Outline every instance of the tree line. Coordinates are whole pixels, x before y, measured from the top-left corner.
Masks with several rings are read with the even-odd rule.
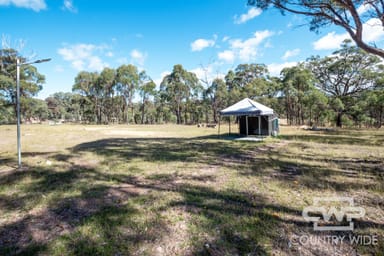
[[[33,65],[21,66],[21,111],[23,120],[35,119],[44,120],[63,120],[82,123],[109,124],[113,123],[128,124],[146,124],[175,123],[179,124],[214,123],[219,122],[219,111],[247,96],[274,109],[280,118],[286,119],[290,125],[325,125],[382,127],[384,112],[384,87],[383,66],[379,58],[353,45],[347,39],[336,52],[326,57],[313,56],[295,66],[283,69],[279,77],[271,76],[266,65],[250,63],[238,65],[235,69],[229,70],[225,76],[210,80],[198,78],[195,73],[188,71],[180,64],[174,65],[172,72],[164,77],[158,87],[145,70],[139,70],[136,66],[129,64],[115,68],[105,68],[100,72],[80,71],[75,78],[71,92],[58,92],[43,100],[34,98],[41,89],[45,79]],[[10,49],[1,49],[0,54],[0,123],[15,123],[15,75],[17,51]]]

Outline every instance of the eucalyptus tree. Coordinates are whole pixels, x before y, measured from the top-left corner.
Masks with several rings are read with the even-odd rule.
[[[262,64],[256,64],[240,64],[236,67],[234,71],[230,70],[227,74],[225,78],[228,86],[228,92],[231,94],[232,102],[228,102],[231,104],[245,97],[253,98],[257,98],[263,96],[268,86],[268,78],[269,74],[266,65]]]
[[[225,81],[228,93],[231,96],[229,97],[228,98],[228,104],[231,105],[240,100],[241,100],[242,96],[241,95],[241,89],[238,85],[236,80],[236,75],[234,71],[233,70],[229,70],[226,75],[225,77]]]
[[[140,74],[139,93],[141,97],[141,107],[140,105],[141,111],[141,124],[144,124],[144,120],[146,111],[146,107],[149,103],[149,99],[150,97],[155,95],[156,93],[155,88],[156,90],[156,85],[154,81],[147,75],[145,71],[141,71]]]
[[[372,120],[369,124],[371,124],[378,128],[381,128],[383,124],[384,120],[384,89],[373,89],[375,90],[370,90],[365,93],[364,94],[361,101],[359,102],[361,107],[360,109]]]
[[[116,79],[116,72],[114,69],[105,67],[101,72],[99,76],[97,81],[98,85],[101,89],[102,94],[100,99],[100,103],[105,123],[109,123],[112,119],[117,119],[117,112],[115,108],[114,102]]]
[[[15,112],[16,114],[16,59],[19,58],[21,63],[27,62],[26,58],[21,56],[16,50],[12,49],[0,49],[0,98],[5,107],[10,106],[14,106]],[[39,73],[36,67],[32,65],[27,64],[20,66],[20,92],[21,114],[24,115],[25,113],[26,107],[22,105],[27,101],[22,99],[30,98],[37,95],[42,89],[42,86],[45,82],[45,76]]]
[[[183,123],[182,116],[183,107],[185,111],[186,103],[190,97],[192,92],[198,87],[199,81],[195,74],[184,69],[182,65],[178,64],[173,67],[171,74],[165,76],[162,81],[160,87],[160,92],[164,100],[169,104],[171,108],[174,112],[176,116],[176,120],[177,124]],[[187,121],[184,116],[184,123]]]
[[[355,46],[350,45],[350,40],[346,40],[342,45],[340,50],[335,51],[332,55],[321,58],[317,56],[310,58],[307,63],[316,79],[316,86],[331,98],[332,105],[336,115],[336,125],[341,128],[343,115],[349,111],[354,102],[352,98],[360,96],[362,92],[375,86],[382,69],[379,58],[362,50]]]
[[[258,7],[262,9],[273,8],[279,9],[283,15],[286,12],[304,16],[309,18],[309,26],[311,31],[318,32],[320,29],[329,25],[335,25],[343,28],[357,45],[359,47],[367,52],[384,58],[384,50],[364,37],[372,27],[377,27],[382,30],[384,26],[384,1],[374,0],[321,0],[317,1],[299,0],[248,0],[249,5]]]
[[[287,119],[290,124],[304,124],[306,116],[305,115],[306,107],[304,99],[309,92],[315,89],[314,84],[314,78],[310,70],[305,68],[303,64],[298,64],[297,66],[285,68],[281,71],[283,87],[282,91],[285,99],[286,113]]]
[[[98,123],[101,123],[101,119],[100,94],[101,89],[98,82],[99,76],[98,72],[91,72],[81,71],[75,78],[75,82],[72,88],[72,91],[84,97],[83,104],[83,108],[89,108],[93,109],[93,120]]]
[[[213,115],[213,119],[216,124],[219,120],[218,119],[218,114],[220,110],[220,109],[224,109],[227,105],[228,97],[228,92],[226,84],[224,80],[220,78],[217,78],[212,81],[211,86],[208,87],[205,91],[204,95],[207,100],[209,100],[211,108],[212,108]]]
[[[34,121],[43,121],[47,119],[48,119],[48,114],[49,112],[48,107],[45,101],[40,99],[32,98],[23,98],[21,99],[22,105],[22,111],[24,114],[24,118],[27,120],[31,121],[34,119],[39,119]]]
[[[133,98],[136,91],[138,89],[140,77],[137,67],[133,65],[129,64],[130,65],[123,65],[117,68],[116,75],[117,90],[123,96],[125,100],[125,104],[123,107],[123,112],[125,112],[125,119],[126,123],[130,123],[129,114],[129,107],[131,110],[132,119],[133,121],[134,113]]]

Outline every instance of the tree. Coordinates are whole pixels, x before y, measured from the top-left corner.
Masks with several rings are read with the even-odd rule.
[[[115,70],[110,68],[104,68],[101,72],[99,76],[97,81],[99,85],[99,88],[101,88],[101,95],[100,104],[102,109],[102,113],[104,118],[104,123],[108,123],[114,118],[116,118],[116,112],[114,108],[115,82]]]
[[[354,46],[350,46],[350,40],[345,40],[341,49],[335,52],[330,56],[322,58],[318,57],[311,57],[308,62],[308,67],[312,72],[317,80],[316,86],[330,97],[335,99],[331,99],[336,115],[336,125],[341,128],[342,124],[342,117],[350,108],[354,104],[352,98],[357,97],[364,91],[375,86],[375,85],[381,70],[380,59],[372,54],[368,54],[364,51]]]
[[[120,66],[117,70],[116,76],[117,88],[118,92],[124,97],[127,108],[126,107],[126,112],[125,119],[128,124],[130,120],[128,114],[128,107],[131,107],[132,120],[134,116],[134,110],[133,105],[132,103],[135,92],[139,85],[139,80],[140,78],[138,70],[136,66],[130,64],[128,65],[124,65]]]
[[[12,49],[0,49],[0,99],[5,106],[14,106],[15,112],[16,115],[16,59],[19,58],[21,63],[25,63],[27,61],[24,57],[20,56],[16,50]],[[37,95],[39,91],[42,91],[42,86],[45,82],[45,77],[37,71],[37,68],[32,65],[20,65],[20,101],[27,98],[30,98]]]
[[[204,94],[207,99],[209,100],[213,113],[213,119],[215,123],[218,123],[218,114],[220,110],[226,107],[227,97],[228,99],[228,94],[225,82],[224,80],[220,78],[215,78],[217,79],[214,79],[210,87],[207,88]]]
[[[83,104],[83,110],[86,103],[89,107],[89,108],[93,109],[93,120],[97,122],[97,123],[101,123],[101,111],[99,102],[100,100],[99,92],[101,88],[99,88],[98,81],[99,74],[96,72],[91,72],[81,71],[75,78],[75,83],[72,88],[72,91],[79,94],[84,97]]]
[[[288,12],[300,15],[303,15],[310,18],[310,30],[318,32],[320,28],[333,24],[341,27],[346,30],[358,47],[370,53],[384,58],[384,50],[378,47],[371,42],[365,41],[363,37],[366,26],[384,26],[384,1],[366,0],[331,0],[310,1],[306,0],[248,0],[249,5],[258,7],[264,9],[271,7],[276,8],[283,13]]]
[[[373,121],[373,126],[374,124],[377,128],[381,128],[384,120],[384,89],[380,89],[376,90],[370,90],[365,93],[360,103],[361,104],[363,105],[362,109],[365,109],[366,113]]]
[[[182,124],[182,110],[190,96],[192,91],[196,88],[199,82],[198,79],[194,73],[186,71],[182,66],[183,65],[178,64],[173,67],[172,73],[164,77],[162,83],[161,81],[160,90],[163,98],[168,102],[175,113],[176,117],[177,124]],[[185,117],[183,122],[186,122]]]
[[[306,117],[306,111],[309,106],[305,104],[316,101],[308,99],[312,98],[308,95],[316,96],[311,92],[315,89],[314,84],[314,78],[310,70],[305,68],[303,63],[296,66],[283,69],[281,73],[283,77],[282,79],[283,87],[283,92],[285,99],[286,111],[287,119],[290,124],[304,124]]]
[[[149,98],[150,96],[154,96],[156,92],[155,91],[156,85],[154,81],[147,75],[145,71],[144,71],[140,73],[140,81],[139,92],[142,100],[141,111],[141,124],[144,124],[144,119],[145,115],[146,105],[148,105]]]
[[[21,112],[23,116],[26,120],[32,121],[32,119],[38,120],[39,121],[46,120],[48,117],[48,108],[46,102],[43,100],[32,98],[23,98],[21,102]]]

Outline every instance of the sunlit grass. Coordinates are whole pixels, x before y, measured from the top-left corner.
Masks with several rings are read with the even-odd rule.
[[[379,245],[369,247],[357,246],[358,253],[378,254],[383,248],[384,149],[384,130],[357,130],[307,131],[293,127],[283,127],[279,138],[267,138],[260,142],[236,141],[225,136],[228,127],[222,126],[220,138],[217,129],[170,125],[142,126],[138,125],[94,126],[68,125],[54,126],[36,125],[26,126],[22,125],[23,170],[16,170],[16,135],[14,126],[1,126],[0,157],[0,254],[88,255],[213,255],[316,254],[316,248],[306,247],[300,248],[289,246],[290,238],[298,234],[313,234],[311,223],[305,223],[300,213],[304,207],[312,204],[313,197],[344,196],[354,197],[356,204],[367,209],[366,219],[356,222],[356,234],[378,234],[381,238]],[[324,246],[322,253],[326,255],[332,248]]]

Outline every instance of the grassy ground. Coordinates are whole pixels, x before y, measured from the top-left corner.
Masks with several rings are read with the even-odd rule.
[[[357,255],[384,255],[384,130],[305,131],[300,129],[283,127],[280,137],[266,139],[262,142],[236,141],[217,137],[217,129],[188,126],[89,126],[71,125],[55,126],[34,125],[22,127],[23,169],[16,170],[16,130],[14,126],[0,126],[0,255]],[[313,224],[306,222],[302,216],[303,207],[312,205],[314,197],[326,198],[333,196],[353,197],[356,206],[364,207],[366,213],[364,217],[354,221],[354,232],[328,231],[313,231]],[[326,240],[330,236],[346,237],[342,243]],[[349,237],[365,237],[365,245],[360,241],[351,244]]]

